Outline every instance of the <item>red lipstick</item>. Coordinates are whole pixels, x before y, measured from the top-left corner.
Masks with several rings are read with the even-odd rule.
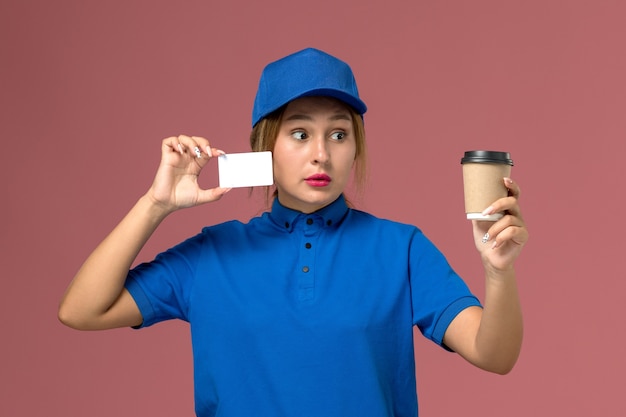
[[[331,182],[331,178],[327,175],[322,173],[317,173],[319,174],[314,174],[306,178],[305,181],[308,185],[315,187],[323,187],[327,186]]]

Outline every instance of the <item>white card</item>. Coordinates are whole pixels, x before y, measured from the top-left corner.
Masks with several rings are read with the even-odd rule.
[[[269,150],[264,152],[232,153],[218,156],[218,164],[219,186],[223,188],[248,187],[255,186],[267,186],[273,184],[272,154]]]

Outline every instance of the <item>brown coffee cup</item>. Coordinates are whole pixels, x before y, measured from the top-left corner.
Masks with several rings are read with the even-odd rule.
[[[508,191],[503,182],[503,177],[510,177],[511,169],[513,163],[508,152],[489,151],[479,150],[477,151],[466,151],[461,161],[463,169],[463,173],[465,208],[467,219],[473,220],[496,221],[502,217],[504,213],[496,213],[489,215],[484,215],[481,213],[495,201],[508,195]]]

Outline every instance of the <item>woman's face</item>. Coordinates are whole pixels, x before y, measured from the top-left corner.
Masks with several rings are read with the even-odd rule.
[[[346,106],[338,100],[326,97],[305,97],[290,102],[285,109],[273,151],[273,161],[274,177],[280,203],[286,207],[306,213],[311,213],[331,203],[343,192],[350,177],[356,154],[356,145],[352,117]]]

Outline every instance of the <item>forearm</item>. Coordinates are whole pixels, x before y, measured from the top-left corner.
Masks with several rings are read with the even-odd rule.
[[[84,263],[69,286],[61,302],[59,313],[60,320],[71,327],[81,328],[100,327],[98,322],[116,302],[122,293],[128,272],[138,253],[161,222],[167,215],[167,211],[152,203],[149,197],[144,196],[135,205],[119,224],[98,246],[91,254]]]
[[[475,347],[480,367],[498,373],[507,373],[512,369],[520,353],[523,335],[523,322],[516,280],[515,272],[512,268],[506,271],[493,271],[486,269],[486,290],[483,309],[479,327],[476,334]]]
[[[483,214],[492,214],[498,212],[507,213],[498,222],[472,221],[472,225],[475,245],[479,253],[485,270],[486,290],[482,309],[478,307],[470,307],[460,312],[450,324],[444,337],[444,343],[471,363],[485,370],[502,374],[508,373],[514,366],[520,353],[523,335],[523,322],[514,266],[515,262],[529,238],[528,231],[521,216],[518,200],[520,192],[519,186],[508,178],[504,178],[504,184],[508,190],[508,196],[497,200]]]

